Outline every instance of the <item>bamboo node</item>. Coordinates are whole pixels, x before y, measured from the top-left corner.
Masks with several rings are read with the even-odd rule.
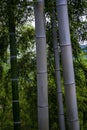
[[[11,59],[16,58],[16,55],[12,55],[14,56],[10,56]]]
[[[15,35],[15,33],[13,32],[8,33],[11,35]]]
[[[38,72],[36,73],[38,74],[47,73],[47,71],[40,71]]]
[[[80,120],[76,119],[71,120],[67,119],[68,122],[75,122]]]
[[[58,50],[58,45],[57,47],[53,47],[54,50]]]
[[[60,44],[60,48],[61,47],[71,46],[70,42],[69,44]]]
[[[56,71],[60,71],[60,69],[55,69]]]
[[[62,92],[63,91],[58,91],[56,92],[61,94]]]
[[[68,83],[64,83],[64,85],[71,85],[75,84],[75,82],[72,82]]]
[[[47,36],[43,35],[45,36],[36,36],[37,40],[39,38],[45,38]]]
[[[58,113],[58,115],[64,116],[64,113]]]
[[[18,81],[18,78],[13,78],[10,80],[14,81]]]
[[[40,108],[45,108],[49,106],[39,106],[41,105],[37,106]]]
[[[22,122],[14,122],[14,124],[20,124]]]
[[[58,6],[62,6],[67,5],[67,1],[65,0],[61,1],[61,0],[56,3],[57,8]]]
[[[13,103],[18,103],[20,101],[18,100],[12,100]]]

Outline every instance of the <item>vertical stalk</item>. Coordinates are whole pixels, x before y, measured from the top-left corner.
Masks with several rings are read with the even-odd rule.
[[[19,107],[19,98],[18,85],[18,81],[17,66],[17,53],[16,46],[15,31],[15,22],[14,13],[15,7],[15,3],[14,1],[16,0],[9,0],[8,3],[8,13],[9,29],[9,34],[10,50],[11,66],[11,72],[12,88],[12,95],[13,111],[13,116],[14,126],[14,130],[20,130],[20,122]]]
[[[60,69],[60,58],[59,60],[60,56],[59,57],[60,53],[59,55],[58,45],[57,38],[56,25],[56,21],[54,20],[56,20],[55,16],[55,12],[53,9],[52,16],[52,29],[53,43],[54,52],[55,66],[56,81],[57,89],[57,94],[58,100],[57,98],[58,104],[58,113],[59,125],[59,129],[61,130],[65,130],[65,121],[64,117],[63,102],[62,95],[61,84]]]
[[[48,90],[47,85],[48,87],[47,78],[47,60],[46,56],[47,58],[46,51],[46,38],[45,29],[44,10],[44,0],[37,0],[34,5],[35,19],[36,36],[36,47],[37,63],[37,84],[38,100],[38,118],[39,130],[49,130],[49,126],[48,111]]]
[[[56,0],[57,9],[58,13],[58,17],[59,33],[60,40],[62,55],[63,71],[64,78],[65,90],[66,105],[67,119],[68,126],[69,130],[79,130],[79,125],[78,116],[77,105],[76,94],[75,83],[74,74],[73,65],[72,52],[71,43],[70,36],[69,25],[68,16],[67,5],[67,1],[65,0]]]

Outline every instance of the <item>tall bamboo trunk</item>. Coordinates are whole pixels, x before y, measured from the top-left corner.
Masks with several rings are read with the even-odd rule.
[[[52,29],[53,43],[54,52],[55,66],[56,80],[57,90],[57,94],[58,100],[57,98],[58,104],[58,113],[59,125],[59,129],[61,130],[65,130],[65,121],[64,117],[63,102],[62,96],[61,83],[60,68],[60,55],[58,46],[57,37],[56,23],[55,19],[56,20],[55,16],[55,12],[53,9],[52,18]]]
[[[44,0],[37,0],[37,2],[35,2],[34,7],[35,16],[35,20],[36,36],[36,47],[37,63],[37,84],[38,100],[38,118],[39,130],[49,130],[49,126],[48,111],[48,90],[47,85],[48,87],[47,80],[47,66],[46,45],[46,40],[45,27],[44,12]]]
[[[70,36],[69,25],[68,16],[67,5],[67,1],[65,0],[56,0],[57,9],[58,13],[58,17],[59,33],[60,40],[62,55],[63,71],[64,79],[65,91],[66,105],[67,117],[67,121],[69,130],[79,130],[79,126],[78,115],[77,107],[76,92],[75,83],[74,76],[73,63],[72,54],[71,43]]]
[[[12,88],[12,95],[13,111],[13,116],[14,126],[14,130],[20,130],[20,122],[19,107],[19,100],[18,85],[18,81],[17,66],[17,53],[16,46],[15,31],[15,22],[14,13],[14,9],[15,5],[14,0],[9,0],[8,3],[8,13],[9,29],[9,37],[10,47],[10,51],[11,67],[11,72]]]

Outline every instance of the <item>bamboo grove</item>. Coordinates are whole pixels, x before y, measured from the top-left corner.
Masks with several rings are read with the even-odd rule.
[[[1,0],[0,5],[4,5],[1,7],[0,36],[0,71],[1,75],[0,84],[0,119],[0,129],[3,130],[37,130],[81,130],[79,129],[86,130],[87,128],[87,122],[86,124],[87,116],[86,111],[87,107],[86,103],[87,103],[86,91],[87,83],[87,59],[82,58],[84,55],[78,43],[82,41],[87,41],[87,37],[86,12],[87,5],[84,1],[72,0],[17,0]],[[5,120],[7,120],[5,127],[4,128]],[[32,20],[36,24],[33,26]]]

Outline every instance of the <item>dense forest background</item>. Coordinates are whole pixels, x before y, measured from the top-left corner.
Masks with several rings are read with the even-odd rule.
[[[18,78],[19,93],[20,109],[21,125],[23,130],[36,130],[38,129],[37,120],[38,122],[37,115],[37,94],[36,73],[36,53],[35,32],[35,28],[33,25],[34,21],[34,17],[33,2],[28,0],[15,0],[15,16],[16,36],[17,58],[17,62],[18,62],[17,66]],[[73,0],[68,0],[68,7],[69,15],[70,29],[71,37],[73,52],[73,58],[75,75],[77,95],[78,107],[79,118],[81,130],[87,130],[87,51],[83,50],[87,50],[87,46],[85,46],[82,50],[79,44],[79,43],[87,40],[87,4],[86,0],[76,0],[76,2]],[[8,26],[9,28],[8,19],[8,12],[7,1],[9,0],[1,0],[0,3],[0,130],[12,130],[13,126],[12,101],[12,97],[11,76],[10,53],[9,37],[9,33]],[[51,15],[54,1],[52,0],[46,0],[45,3],[46,30],[47,42],[48,74],[48,84],[49,90],[48,88],[49,96],[49,110],[50,130],[58,130],[59,126],[58,125],[58,117],[57,112],[58,114],[57,97],[57,91],[55,79],[54,57],[52,39],[52,38]],[[61,79],[62,85],[63,99],[64,107],[65,109],[65,99],[63,83],[63,78]],[[62,66],[61,68],[61,78],[62,76]],[[65,119],[66,117],[66,111],[64,108],[65,114]],[[59,39],[59,33],[58,35],[58,41]]]

